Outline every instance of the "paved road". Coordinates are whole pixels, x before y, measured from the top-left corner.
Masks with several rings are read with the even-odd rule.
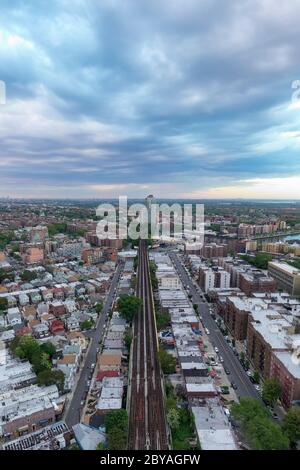
[[[200,293],[203,294],[199,288],[200,294],[196,289],[190,276],[186,271],[177,255],[174,253],[170,252],[170,256],[184,284],[189,287],[189,292],[192,296],[192,300],[194,304],[198,304],[198,310],[203,320],[202,322],[205,328],[208,328],[210,333],[209,338],[212,344],[219,349],[219,354],[224,358],[224,367],[230,371],[229,377],[229,381],[234,382],[237,386],[236,392],[237,396],[242,397],[246,396],[261,400],[261,396],[254,387],[242,366],[238,358],[234,354],[217,325],[210,315],[208,304],[201,297]]]
[[[97,348],[99,347],[99,342],[102,338],[108,316],[108,313],[111,308],[115,295],[116,288],[118,284],[123,265],[119,264],[113,278],[107,298],[103,308],[102,314],[98,320],[95,331],[88,332],[91,340],[87,354],[85,358],[84,366],[79,378],[74,392],[66,413],[65,420],[66,424],[70,427],[80,422],[81,407],[80,403],[84,398],[88,379],[91,372],[91,364],[96,363]]]

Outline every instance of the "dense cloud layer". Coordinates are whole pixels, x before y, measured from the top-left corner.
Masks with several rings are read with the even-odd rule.
[[[300,31],[299,27],[300,3],[296,0],[280,3],[276,0],[237,0],[226,2],[202,0],[93,0],[15,1],[2,0],[0,6],[0,79],[7,83],[7,105],[0,105],[0,195],[23,196],[99,197],[123,194],[142,196],[149,191],[162,196],[253,197],[274,197],[278,194],[274,184],[282,176],[281,197],[299,197],[300,169],[300,102],[291,103],[293,81],[300,78]]]

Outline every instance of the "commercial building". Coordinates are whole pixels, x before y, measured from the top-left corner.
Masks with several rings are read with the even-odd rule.
[[[289,293],[294,296],[300,296],[300,270],[286,263],[277,261],[273,261],[268,263],[268,271],[271,276],[275,279],[280,287]]]

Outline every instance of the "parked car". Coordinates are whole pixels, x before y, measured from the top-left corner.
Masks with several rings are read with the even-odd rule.
[[[221,356],[219,356],[220,362],[223,363],[224,361],[223,357]]]
[[[226,368],[224,369],[226,374],[229,375],[230,373],[229,369]]]
[[[208,328],[206,328],[205,331],[208,336],[210,333]]]
[[[216,347],[214,348],[216,353],[220,352],[219,351],[218,347]]]
[[[231,382],[231,385],[234,390],[238,389],[237,388],[237,386],[235,382]]]

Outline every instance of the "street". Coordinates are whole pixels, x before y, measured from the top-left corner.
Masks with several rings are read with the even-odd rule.
[[[209,338],[213,346],[218,347],[220,355],[223,357],[224,361],[223,366],[230,371],[228,378],[230,382],[235,383],[237,387],[236,392],[237,396],[242,397],[250,397],[261,400],[261,396],[254,387],[242,366],[238,358],[234,354],[217,325],[210,315],[208,304],[202,300],[200,294],[196,289],[190,276],[186,271],[178,257],[175,253],[169,252],[170,256],[184,284],[189,287],[189,292],[192,296],[192,302],[198,305],[198,311],[202,319],[203,326],[208,329],[210,333]]]
[[[65,420],[66,423],[70,428],[74,425],[80,422],[81,408],[81,401],[84,400],[88,379],[91,372],[91,365],[96,362],[97,350],[105,328],[106,320],[108,316],[108,313],[111,308],[115,295],[115,290],[119,281],[121,271],[123,265],[119,264],[114,274],[107,298],[103,308],[102,313],[99,318],[95,330],[89,333],[90,342],[87,353],[85,358],[84,365],[77,383],[66,413]]]

